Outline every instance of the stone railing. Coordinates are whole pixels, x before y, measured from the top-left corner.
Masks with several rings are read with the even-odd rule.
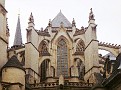
[[[86,83],[72,82],[65,82],[64,85],[66,87],[76,87],[80,88],[78,87],[87,88],[91,88],[93,85],[93,83]],[[42,83],[30,84],[31,88],[44,88],[55,87],[59,86],[59,83],[57,82],[51,82],[49,83]]]
[[[64,86],[66,86],[79,87],[88,87],[88,88],[93,86],[93,83],[86,83],[74,82],[66,82],[65,81]]]
[[[114,44],[102,42],[99,42],[98,45],[101,46],[105,46],[106,47],[118,49],[121,48],[121,45]]]
[[[55,87],[59,85],[59,83],[57,82],[52,82],[48,83],[42,83],[30,84],[31,88],[39,88],[44,87],[42,88],[47,87]]]

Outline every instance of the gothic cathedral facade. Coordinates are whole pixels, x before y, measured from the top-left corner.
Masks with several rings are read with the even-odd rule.
[[[51,21],[50,19],[46,28],[45,29],[41,28],[41,30],[39,30],[35,29],[35,26],[33,14],[31,13],[29,18],[28,27],[26,30],[27,32],[27,41],[24,45],[22,42],[22,39],[20,22],[20,18],[18,15],[18,20],[16,29],[16,33],[14,41],[14,45],[10,48],[8,48],[9,42],[9,29],[7,23],[6,14],[7,12],[5,8],[5,0],[0,0],[0,66],[1,72],[0,77],[0,90],[50,90],[50,88],[53,88],[53,90],[57,90],[57,88],[62,89],[67,87],[69,88],[64,90],[69,90],[70,87],[74,88],[78,87],[79,88],[75,90],[88,90],[90,89],[96,84],[102,83],[103,78],[106,77],[110,76],[111,70],[108,73],[105,69],[104,71],[105,63],[105,58],[100,55],[99,56],[98,50],[101,49],[106,50],[110,52],[116,57],[119,55],[121,46],[120,45],[118,46],[110,44],[106,44],[98,41],[97,39],[96,28],[97,27],[92,9],[90,11],[89,16],[88,27],[83,27],[82,25],[81,29],[76,28],[76,23],[74,19],[73,19],[71,24],[66,17],[65,17],[61,11],[57,14],[57,16]]]

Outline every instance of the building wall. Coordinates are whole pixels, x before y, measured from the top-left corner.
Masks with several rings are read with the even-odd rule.
[[[17,68],[11,67],[7,68],[5,68],[2,73],[2,81],[5,82],[18,83],[18,82],[23,84],[24,86],[25,82],[25,72],[22,70]],[[15,74],[15,72],[16,72],[16,73]]]
[[[0,8],[0,54],[1,52],[0,57],[0,70],[1,68],[7,61],[7,45],[8,41],[7,43],[6,29],[7,31],[6,26],[6,13],[7,13],[4,7],[5,5],[5,0],[0,0],[0,5],[1,3]]]
[[[22,83],[20,84],[24,85],[23,87],[22,85],[22,90],[26,89],[25,88],[25,73],[23,70],[13,67],[7,67],[9,68],[4,68],[2,71],[2,82],[13,83]],[[12,90],[13,90],[13,89],[9,89]],[[18,85],[17,84],[17,86],[18,86]],[[11,86],[11,88],[12,88],[12,87]],[[14,90],[15,90],[16,89],[14,89]]]
[[[7,61],[7,45],[4,41],[0,39],[0,69],[1,69],[3,65],[4,67],[4,65]]]
[[[85,69],[86,75],[85,73],[85,78],[86,82],[88,79],[90,83],[94,83],[95,82],[95,78],[93,74],[95,73],[93,72],[99,73],[99,65],[98,50],[98,43],[96,33],[96,25],[94,21],[95,20],[89,20],[89,25],[85,33],[85,47],[86,45],[85,52]]]
[[[38,66],[39,62],[38,61],[39,57],[39,53],[36,48],[32,43],[26,43],[25,46],[25,68],[30,68],[34,70],[34,71],[38,73]]]

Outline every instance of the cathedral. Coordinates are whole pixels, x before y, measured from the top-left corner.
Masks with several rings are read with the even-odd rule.
[[[28,26],[26,30],[27,36],[27,41],[23,45],[22,38],[20,20],[19,15],[18,18],[13,46],[9,47],[9,37],[10,35],[6,17],[7,11],[5,8],[5,0],[0,0],[0,90],[62,90],[117,90],[121,90],[121,80],[118,78],[121,78],[121,45],[115,45],[110,43],[100,42],[97,39],[97,25],[95,22],[95,18],[92,9],[90,9],[89,18],[87,27],[81,27],[80,29],[76,27],[76,23],[74,19],[70,22],[64,15],[61,11],[58,13],[54,19],[50,19],[45,29],[41,28],[41,30],[35,29],[34,17],[32,12],[29,17]],[[105,50],[110,52],[107,56],[102,56],[98,51],[100,50]]]

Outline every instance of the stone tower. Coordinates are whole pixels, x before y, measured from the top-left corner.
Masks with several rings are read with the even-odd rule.
[[[14,90],[25,90],[25,67],[24,69],[22,65],[17,58],[16,54],[15,56],[14,54],[2,68],[2,85],[3,89],[7,90],[5,89]]]
[[[7,61],[6,62],[7,58],[7,53],[8,41],[9,33],[6,22],[6,14],[7,12],[5,8],[5,0],[0,0],[0,54],[1,52],[0,57],[0,70],[1,68]]]

